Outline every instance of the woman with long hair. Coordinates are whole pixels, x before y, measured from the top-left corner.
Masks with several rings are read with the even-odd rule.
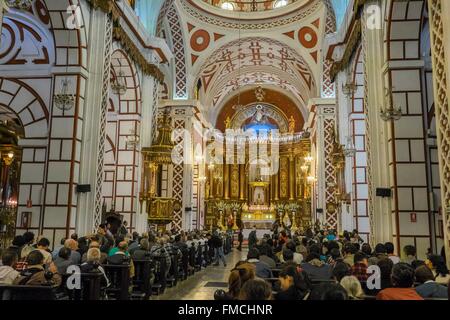
[[[310,290],[311,285],[309,279],[305,273],[294,263],[286,264],[279,274],[280,287],[281,291],[275,296],[277,300],[303,300]]]

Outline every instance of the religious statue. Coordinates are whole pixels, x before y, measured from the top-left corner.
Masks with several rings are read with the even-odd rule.
[[[225,129],[231,129],[231,120],[229,116],[228,116],[224,122],[225,124]]]
[[[289,120],[289,133],[291,134],[295,133],[295,120],[293,116],[291,116]]]

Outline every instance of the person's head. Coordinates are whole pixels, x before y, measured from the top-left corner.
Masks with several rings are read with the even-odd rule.
[[[307,292],[309,288],[306,280],[304,276],[295,263],[287,263],[280,272],[279,275],[280,286],[283,291],[287,290],[293,286],[299,293],[303,293]]]
[[[391,242],[387,242],[385,243],[386,253],[391,255],[394,254],[395,248],[394,249],[394,244]]]
[[[63,247],[59,250],[58,255],[59,257],[65,260],[68,260],[70,258],[71,254],[71,250],[69,248]]]
[[[76,240],[74,241],[78,241],[78,234],[77,233],[73,233],[72,235],[71,233],[71,239]]]
[[[365,243],[361,246],[361,252],[363,252],[368,258],[372,253],[372,249],[370,245],[371,244]]]
[[[150,247],[149,242],[148,240],[144,238],[144,240],[143,238],[140,242],[140,248],[143,250],[148,251]]]
[[[254,230],[252,231],[256,231],[257,229],[256,225],[254,225],[252,229]]]
[[[351,270],[349,265],[347,263],[343,262],[337,262],[334,267],[332,271],[333,278],[337,281],[340,282],[344,277],[349,275],[351,274]]]
[[[336,261],[338,259],[341,257],[341,253],[339,249],[340,248],[334,248],[330,250],[330,255],[332,259]]]
[[[320,255],[321,252],[320,247],[320,246],[316,244],[313,244],[308,247],[308,253],[310,254],[315,253]]]
[[[398,263],[393,266],[391,277],[392,283],[394,287],[403,288],[410,288],[413,286],[414,282],[414,270],[408,264],[404,263]]]
[[[285,248],[286,248],[292,251],[293,252],[297,251],[296,250],[296,246],[294,241],[289,241],[285,244]]]
[[[432,281],[434,280],[434,276],[432,270],[427,267],[428,266],[422,265],[415,270],[415,278],[416,282],[418,282],[422,284],[428,281]]]
[[[10,250],[6,249],[2,254],[2,263],[4,266],[8,266],[12,267],[16,264],[18,260],[18,256],[16,251],[14,250]]]
[[[311,253],[306,257],[305,262],[309,262],[313,260],[320,260],[320,254],[316,253]]]
[[[244,262],[236,266],[231,272],[228,281],[229,294],[234,298],[238,298],[240,291],[242,287],[247,281],[255,278],[255,266],[252,264]]]
[[[66,238],[61,238],[60,243],[60,245],[64,246],[64,244],[66,240]]]
[[[50,241],[46,238],[42,238],[38,241],[37,246],[40,249],[48,249],[48,248],[50,245]]]
[[[426,265],[431,269],[435,271],[438,275],[446,276],[446,275],[450,273],[446,265],[443,257],[439,255],[430,255],[426,261]]]
[[[414,270],[421,266],[426,265],[425,262],[426,261],[420,260],[415,260],[411,262],[411,266]]]
[[[250,249],[247,255],[247,260],[254,259],[258,259],[259,261],[260,255],[260,254],[258,250],[259,249],[253,248],[251,249]]]
[[[16,236],[15,236],[12,242],[12,245],[18,247],[23,247],[21,246],[25,245],[25,240],[23,236],[22,235],[18,235]]]
[[[351,255],[356,253],[357,251],[357,250],[354,245],[355,244],[350,243],[348,243],[344,245],[343,250],[344,255]]]
[[[101,258],[101,253],[99,249],[97,248],[90,248],[87,252],[87,262],[95,263],[99,263]]]
[[[284,248],[282,252],[283,258],[283,260],[286,262],[293,261],[294,257],[294,252],[289,249],[285,248],[285,250]]]
[[[317,287],[318,295],[319,300],[327,301],[328,300],[333,301],[344,300],[348,300],[348,296],[346,290],[338,283],[322,283]]]
[[[125,241],[123,241],[119,243],[118,247],[119,251],[124,252],[126,252],[128,249],[128,243]]]
[[[78,249],[78,242],[73,239],[67,239],[64,244],[64,247],[68,248],[75,251]]]
[[[377,265],[380,269],[380,276],[382,280],[389,280],[390,282],[391,278],[392,270],[394,265],[392,260],[388,258],[383,258],[378,261]]]
[[[403,249],[404,255],[407,257],[415,257],[416,255],[416,250],[415,246],[411,245],[406,245]]]
[[[136,241],[139,239],[139,233],[135,231],[132,233],[132,238],[135,242]]]
[[[354,264],[365,264],[367,267],[368,263],[367,257],[364,253],[360,252],[356,252],[354,256]]]
[[[387,252],[386,248],[384,244],[379,243],[375,246],[374,250],[375,254],[379,255],[380,254],[386,254]]]
[[[32,250],[28,255],[26,259],[26,264],[27,262],[28,267],[33,266],[39,265],[43,265],[44,263],[44,257],[42,253],[38,250]]]
[[[254,301],[270,300],[272,297],[272,287],[266,281],[262,279],[257,278],[255,279],[249,280],[243,285],[239,295],[239,300]]]
[[[99,242],[95,241],[91,241],[89,245],[89,248],[96,248],[100,249],[100,245]]]
[[[33,232],[26,232],[23,234],[23,238],[26,244],[32,244],[34,242],[35,236]]]
[[[345,277],[341,279],[340,283],[341,285],[346,291],[350,299],[359,299],[363,298],[364,294],[360,281],[354,276],[345,276]]]

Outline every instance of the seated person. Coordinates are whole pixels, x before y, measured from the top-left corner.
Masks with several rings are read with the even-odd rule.
[[[97,241],[91,241],[89,245],[89,249],[92,248],[96,248],[100,249],[100,243]],[[100,261],[101,264],[107,263],[106,262],[108,256],[105,252],[101,252]],[[84,253],[81,259],[82,260],[81,262],[83,263],[87,261],[87,253],[88,252]]]
[[[444,285],[448,285],[450,281],[450,274],[443,257],[438,255],[430,255],[426,261],[426,265],[431,269],[433,273],[435,278],[434,278],[437,283]]]
[[[280,287],[281,291],[276,295],[276,300],[303,300],[310,290],[310,284],[303,273],[298,267],[296,263],[289,263],[284,266],[279,275]]]
[[[317,253],[310,253],[306,259],[306,262],[301,264],[302,269],[307,273],[312,280],[327,280],[331,279],[332,275],[332,271],[331,266],[327,264],[320,260],[320,255]]]
[[[70,265],[74,265],[70,259],[71,254],[71,250],[69,248],[63,247],[59,250],[58,256],[54,261],[54,262],[57,268],[59,274],[66,274],[67,270],[67,269]]]
[[[335,263],[335,264],[332,271],[332,279],[336,280],[335,281],[340,283],[341,280],[346,276],[350,276],[351,274],[351,267],[346,263],[342,261]]]
[[[259,253],[260,251],[260,261],[261,261],[267,264],[272,269],[276,268],[276,264],[275,260],[268,255],[268,246],[263,244],[264,245],[258,246]]]
[[[348,300],[348,295],[346,290],[338,283],[323,282],[318,285],[314,286],[308,299],[308,300],[321,301],[326,301],[328,300],[333,301],[344,300]]]
[[[27,268],[21,272],[20,276],[16,278],[13,284],[18,285],[27,285],[48,286],[59,287],[62,281],[61,277],[58,273],[57,269],[53,262],[48,266],[48,271],[44,267],[44,256],[39,250],[35,250],[30,252],[26,259],[27,264]]]
[[[239,298],[239,294],[243,286],[246,282],[255,278],[255,272],[256,270],[255,265],[245,262],[239,262],[236,266],[231,272],[228,281],[228,291],[225,295],[222,300],[236,300]]]
[[[409,245],[407,245],[403,248],[404,258],[402,261],[402,262],[412,265],[413,262],[417,260],[416,255],[416,250],[415,246]]]
[[[97,248],[91,248],[87,251],[86,256],[86,262],[82,263],[80,267],[81,272],[84,273],[88,273],[94,271],[92,270],[97,270],[101,272],[103,274],[102,287],[108,287],[110,286],[110,282],[107,276],[103,267],[102,267],[100,263],[101,259],[101,253],[99,249]]]
[[[364,282],[367,281],[369,274],[368,276],[367,270],[368,266],[368,262],[367,258],[365,254],[361,252],[357,252],[354,256],[354,265],[352,266],[351,271],[352,275],[356,277],[360,282]]]
[[[107,258],[107,260],[108,264],[117,265],[124,265],[129,264],[130,266],[130,278],[134,277],[134,268],[133,261],[131,260],[127,251],[128,249],[128,243],[125,241],[123,241],[119,243],[118,247],[118,251],[117,251],[112,255]]]
[[[52,255],[49,249],[50,243],[50,241],[46,238],[42,237],[37,243],[37,250],[38,250],[43,254],[44,258],[44,264],[48,265],[49,264],[52,262]]]
[[[146,239],[142,239],[140,242],[140,247],[133,252],[132,256],[133,260],[149,260],[151,256],[150,257],[149,245],[149,241]]]
[[[272,289],[269,283],[268,284],[265,280],[256,278],[249,280],[243,285],[239,295],[239,300],[253,301],[272,300]]]
[[[364,297],[364,292],[362,288],[361,283],[356,276],[345,276],[340,282],[341,285],[346,291],[350,300],[362,300]]]
[[[0,267],[0,284],[9,285],[13,284],[14,281],[18,278],[20,274],[13,268],[17,262],[18,260],[18,254],[16,250],[8,249],[2,253],[2,264]]]
[[[379,292],[376,297],[377,300],[424,300],[416,291],[413,287],[414,281],[414,271],[408,264],[402,263],[398,263],[394,265],[392,270],[391,279],[393,287],[384,289]]]
[[[435,280],[434,282],[434,277],[433,273],[427,266],[423,265],[415,270],[415,276],[416,282],[421,283],[415,289],[418,294],[423,298],[443,298],[448,299],[448,288],[444,286],[439,284]]]
[[[72,239],[67,239],[64,244],[64,248],[65,247],[71,250],[71,254],[70,258],[72,262],[72,264],[77,265],[79,265],[81,262],[81,254],[77,251],[78,249],[78,243],[76,240]]]
[[[290,249],[284,248],[282,251],[282,259],[281,259],[283,262],[281,266],[281,268],[286,267],[284,266],[289,265],[293,263],[294,263],[294,251],[293,253]]]
[[[259,260],[260,256],[260,255],[259,251],[255,248],[251,248],[253,249],[250,249],[247,255],[247,262],[254,264],[256,269],[256,276],[262,278],[272,278],[273,276],[272,272],[269,266],[265,263]]]

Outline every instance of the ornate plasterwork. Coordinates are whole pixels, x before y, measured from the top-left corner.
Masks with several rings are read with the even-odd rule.
[[[321,8],[321,1],[316,1],[304,8],[304,9],[284,17],[279,17],[261,21],[253,22],[239,21],[231,19],[227,19],[222,17],[217,17],[202,11],[192,6],[188,1],[184,0],[180,1],[182,9],[190,15],[195,20],[210,24],[219,27],[232,29],[253,30],[261,30],[284,26],[293,23],[295,23],[313,14]]]
[[[232,129],[241,129],[247,120],[253,116],[257,110],[257,106],[261,106],[264,114],[269,118],[273,119],[277,123],[279,131],[282,133],[288,132],[288,121],[281,110],[280,110],[275,106],[265,103],[254,103],[244,107],[237,112],[233,117],[232,122]]]

